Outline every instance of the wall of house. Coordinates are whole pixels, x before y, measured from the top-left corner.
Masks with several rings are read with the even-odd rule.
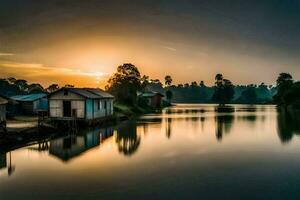
[[[60,118],[64,117],[63,108],[63,101],[65,100],[54,100],[50,99],[49,102],[49,113],[50,117]],[[71,110],[76,109],[77,113],[77,118],[85,118],[85,101],[83,100],[70,100],[71,102]]]
[[[49,99],[49,113],[50,117],[57,118],[63,118],[63,101],[71,101],[71,108],[72,110],[75,109],[77,110],[77,118],[85,118],[85,98],[81,96],[74,93],[70,92],[69,91],[67,95],[64,94],[64,91],[61,91],[57,93],[52,95]]]
[[[87,99],[85,103],[86,111],[85,109],[86,119],[93,119],[94,117],[93,112],[94,108],[93,105],[94,107],[93,103],[93,99]]]

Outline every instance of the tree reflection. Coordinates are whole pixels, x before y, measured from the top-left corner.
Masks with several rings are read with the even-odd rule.
[[[280,109],[277,118],[278,131],[278,135],[282,143],[286,143],[290,142],[294,135],[300,134],[300,117],[299,112],[294,112],[292,113],[282,109]]]
[[[119,152],[125,154],[123,155],[129,156],[135,153],[139,147],[140,145],[141,139],[139,135],[137,135],[137,131],[136,129],[137,127],[136,122],[132,121],[129,122],[125,124],[121,124],[118,128],[118,132],[116,140],[118,147]]]
[[[215,117],[215,121],[216,125],[215,124],[216,130],[216,139],[219,141],[221,141],[223,137],[224,133],[229,133],[232,126],[233,121],[234,117],[233,115],[219,115]]]
[[[166,135],[169,140],[171,138],[172,130],[172,124],[171,126],[172,122],[172,117],[171,119],[170,117],[166,119]]]

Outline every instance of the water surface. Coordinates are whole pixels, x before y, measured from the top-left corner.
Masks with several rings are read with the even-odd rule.
[[[277,112],[275,106],[266,105],[262,106],[253,106],[233,105],[235,112],[221,113],[216,113],[214,105],[181,105],[163,110],[162,114],[145,115],[138,119],[133,121],[124,122],[114,127],[90,129],[77,134],[69,134],[63,137],[44,142],[5,153],[0,156],[0,200],[24,199],[162,199],[294,199],[300,198],[300,149],[299,126],[293,117]]]

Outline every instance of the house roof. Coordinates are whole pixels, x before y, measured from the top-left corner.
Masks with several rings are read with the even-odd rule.
[[[47,94],[43,93],[38,93],[36,94],[22,95],[18,95],[10,97],[12,99],[18,101],[33,101],[43,98],[47,96]]]
[[[8,98],[7,100],[5,97],[0,96],[0,105],[5,104],[9,103],[8,102]]]
[[[86,98],[94,99],[109,98],[115,98],[112,95],[98,88],[61,88],[61,89],[55,92],[50,94],[49,96],[62,90],[66,90],[74,93]]]
[[[164,97],[164,95],[158,92],[146,92],[141,94],[138,96],[145,97],[152,97],[158,95],[162,97]]]

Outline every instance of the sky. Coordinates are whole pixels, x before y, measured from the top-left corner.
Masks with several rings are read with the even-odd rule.
[[[117,66],[126,63],[131,63],[137,66],[142,74],[147,74],[150,78],[163,80],[165,75],[172,75],[175,84],[203,80],[208,85],[213,85],[215,73],[220,73],[235,84],[243,84],[258,83],[274,84],[279,72],[290,72],[296,80],[300,79],[300,0],[123,0],[0,0],[0,77],[4,78],[13,76],[20,79],[25,79],[31,82],[38,82],[45,86],[54,83],[63,84],[73,84],[79,87],[103,87],[108,79],[116,70]]]

